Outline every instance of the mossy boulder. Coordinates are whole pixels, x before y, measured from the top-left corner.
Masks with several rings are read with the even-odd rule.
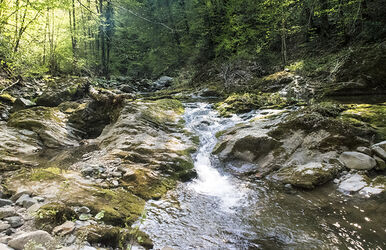
[[[77,218],[75,211],[70,207],[62,203],[55,202],[49,203],[40,207],[38,211],[34,214],[35,220],[35,224],[37,228],[50,232],[51,232],[53,228],[57,226],[62,224],[67,221],[70,220],[70,221]]]
[[[377,140],[381,141],[386,139],[386,103],[381,103],[379,104],[358,104],[346,105],[346,110],[341,115],[342,119],[351,123],[355,126],[361,128],[374,129],[377,133]]]
[[[30,130],[38,134],[39,138],[46,147],[54,148],[58,147],[69,146],[77,146],[79,138],[75,132],[75,128],[71,127],[68,123],[67,115],[62,112],[57,108],[39,107],[35,107],[29,109],[21,110],[12,114],[9,119],[8,124],[9,126],[21,129]]]

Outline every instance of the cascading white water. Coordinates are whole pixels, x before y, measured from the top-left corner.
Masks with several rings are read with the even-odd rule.
[[[198,176],[189,186],[197,193],[217,197],[221,200],[221,207],[228,211],[232,211],[231,208],[236,205],[243,195],[243,192],[240,186],[237,187],[229,181],[228,177],[221,174],[219,172],[212,164],[213,158],[211,153],[217,142],[216,133],[233,126],[237,123],[243,120],[237,116],[234,116],[230,118],[220,118],[215,110],[212,109],[210,104],[200,103],[199,104],[187,105],[185,115],[186,124],[188,129],[195,134],[200,135],[200,146],[198,151],[195,155],[194,163]]]

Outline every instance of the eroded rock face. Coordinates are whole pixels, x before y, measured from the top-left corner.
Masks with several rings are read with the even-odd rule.
[[[33,131],[39,138],[46,147],[53,148],[67,146],[79,146],[78,142],[80,138],[76,136],[76,129],[72,127],[68,124],[68,117],[64,113],[59,110],[55,108],[39,107],[34,108],[22,110],[12,114],[8,122],[9,126],[21,129]]]

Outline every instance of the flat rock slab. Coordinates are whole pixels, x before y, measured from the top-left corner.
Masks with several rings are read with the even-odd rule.
[[[351,193],[356,192],[362,189],[368,185],[364,177],[358,174],[354,174],[345,180],[341,182],[338,188],[340,190],[347,193]]]
[[[11,240],[8,243],[9,246],[17,250],[22,250],[27,243],[31,241],[35,242],[37,244],[41,244],[45,246],[47,246],[51,241],[52,243],[53,239],[50,235],[50,234],[44,231],[40,230],[32,232],[30,232],[22,234]]]

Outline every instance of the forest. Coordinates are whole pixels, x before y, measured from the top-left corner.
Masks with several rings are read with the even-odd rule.
[[[0,56],[3,66],[17,74],[32,76],[53,75],[110,76],[148,77],[153,78],[165,74],[172,74],[184,67],[202,67],[209,62],[240,59],[239,58],[257,61],[265,65],[288,65],[292,61],[307,54],[320,54],[322,50],[337,51],[348,45],[381,41],[385,36],[385,5],[383,0],[293,0],[283,1],[269,0],[263,1],[241,0],[177,0],[144,0],[140,1],[128,0],[114,0],[30,1],[18,0],[12,1],[2,0],[0,4]]]
[[[386,0],[0,0],[0,250],[105,250],[254,249],[386,249]]]

